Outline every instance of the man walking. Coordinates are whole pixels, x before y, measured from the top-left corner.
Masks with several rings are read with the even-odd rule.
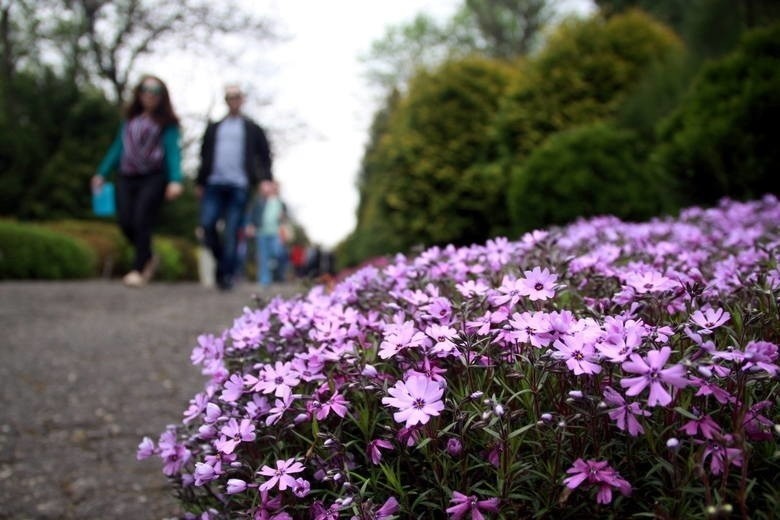
[[[241,113],[245,97],[239,86],[230,85],[225,88],[225,98],[228,108],[228,115],[219,122],[208,124],[201,147],[201,163],[197,179],[197,193],[201,200],[200,223],[204,233],[205,243],[211,250],[217,262],[216,279],[218,287],[223,290],[231,290],[236,269],[238,231],[243,222],[246,208],[250,195],[258,183],[272,180],[270,148],[264,131],[253,121]],[[216,225],[221,218],[224,223],[221,238]]]

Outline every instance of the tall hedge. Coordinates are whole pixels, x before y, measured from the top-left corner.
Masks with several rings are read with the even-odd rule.
[[[511,164],[525,157],[548,137],[556,132],[607,118],[613,116],[627,95],[640,81],[649,68],[682,52],[681,42],[671,30],[640,11],[631,11],[605,20],[598,15],[584,20],[572,20],[562,25],[553,33],[543,49],[509,90],[496,121],[496,132],[504,163]]]
[[[530,155],[521,168],[515,169],[508,197],[508,202],[515,230],[526,231],[552,224],[565,224],[578,218],[609,214],[628,220],[644,220],[668,209],[674,209],[669,183],[663,172],[647,163],[647,152],[636,133],[603,123],[596,123],[556,134]]]
[[[503,185],[491,176],[491,171],[476,167],[487,159],[488,131],[511,75],[509,67],[499,62],[479,57],[450,62],[433,72],[420,74],[412,80],[408,92],[390,116],[386,130],[373,153],[373,174],[370,186],[364,188],[371,205],[364,207],[363,221],[359,223],[357,232],[370,230],[373,237],[389,237],[386,243],[399,249],[407,249],[415,244],[467,243],[484,238],[491,224],[494,208],[503,204]],[[392,252],[392,248],[376,252]]]
[[[704,67],[678,109],[660,125],[658,156],[660,163],[680,182],[680,192],[686,196],[686,203],[713,203],[725,195],[741,199],[756,198],[767,192],[780,193],[780,129],[777,124],[780,119],[780,23],[767,28],[758,29],[747,34],[738,48],[732,53]]]

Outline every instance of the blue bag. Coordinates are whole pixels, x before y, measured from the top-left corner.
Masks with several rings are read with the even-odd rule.
[[[114,188],[114,184],[110,182],[104,182],[101,188],[95,192],[93,189],[92,200],[92,206],[93,212],[96,216],[107,217],[112,217],[116,214]]]

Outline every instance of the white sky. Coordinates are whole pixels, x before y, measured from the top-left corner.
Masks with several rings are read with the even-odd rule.
[[[185,55],[156,56],[144,63],[138,71],[156,73],[168,84],[175,108],[185,118],[185,137],[199,142],[203,126],[187,116],[220,118],[226,113],[221,91],[226,82],[239,82],[250,93],[244,111],[268,130],[274,153],[274,175],[281,185],[283,199],[314,242],[331,249],[355,228],[358,197],[355,182],[373,114],[378,107],[376,93],[369,89],[359,57],[369,51],[372,42],[382,37],[387,27],[412,20],[421,11],[443,20],[449,18],[462,0],[248,0],[262,16],[274,19],[291,39],[279,43],[246,48],[241,40],[227,42],[241,57],[226,66],[223,60]],[[185,161],[185,168],[192,172],[198,161]],[[588,4],[588,0],[567,0],[572,4]]]

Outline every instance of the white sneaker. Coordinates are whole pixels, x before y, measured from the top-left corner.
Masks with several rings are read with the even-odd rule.
[[[129,287],[142,287],[145,283],[144,277],[138,271],[134,270],[128,273],[124,276],[122,280],[124,284]]]

